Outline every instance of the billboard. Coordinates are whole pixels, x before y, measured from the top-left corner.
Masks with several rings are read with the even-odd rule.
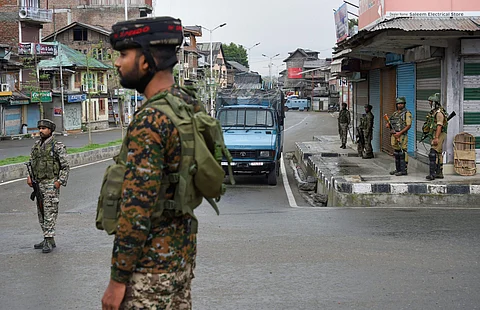
[[[298,79],[302,78],[302,68],[288,68],[288,78],[291,79]]]
[[[420,1],[414,0],[404,0],[400,1],[390,0],[385,0],[385,18],[406,17],[438,17],[453,18],[473,16],[480,16],[480,1],[462,0],[457,0],[453,1],[449,0],[424,0]]]
[[[348,36],[348,15],[347,4],[345,3],[337,9],[334,13],[334,16],[336,32],[337,42],[339,42],[347,38]]]
[[[390,1],[388,0],[359,0],[359,8],[358,29],[360,30],[379,21],[383,17],[383,13],[382,9],[383,5],[383,1]],[[395,1],[397,0],[392,0]]]

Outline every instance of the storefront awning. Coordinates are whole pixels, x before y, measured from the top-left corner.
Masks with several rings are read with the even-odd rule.
[[[345,59],[344,57],[336,59],[331,63],[331,73],[334,74],[342,72],[342,64]]]

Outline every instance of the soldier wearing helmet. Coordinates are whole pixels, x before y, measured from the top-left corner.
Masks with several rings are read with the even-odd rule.
[[[367,104],[363,107],[365,108],[365,112],[362,116],[360,120],[360,124],[357,128],[357,133],[358,137],[357,142],[357,147],[358,155],[364,159],[369,159],[374,158],[372,145],[371,143],[373,136],[374,115],[371,111],[373,105]]]
[[[123,144],[129,151],[119,153],[125,157],[126,169],[123,185],[123,197],[120,207],[122,211],[118,219],[118,224],[113,247],[110,281],[102,299],[103,309],[131,309],[135,308],[150,309],[192,309],[190,288],[194,270],[196,251],[196,232],[192,225],[195,219],[187,213],[179,213],[169,209],[162,209],[160,217],[155,217],[157,203],[173,201],[176,185],[168,182],[175,182],[169,176],[178,173],[183,154],[179,133],[174,124],[175,118],[158,106],[163,105],[174,106],[171,102],[179,103],[175,107],[192,107],[193,112],[205,109],[196,99],[196,91],[178,86],[175,82],[172,69],[177,62],[176,52],[183,42],[183,28],[180,20],[169,17],[156,17],[131,20],[113,24],[110,40],[112,47],[121,53],[115,63],[123,87],[137,90],[145,95],[148,100],[136,113],[129,127]]]
[[[391,139],[391,144],[394,150],[395,164],[395,170],[391,171],[389,174],[398,176],[407,175],[408,161],[408,156],[407,152],[408,144],[408,131],[411,127],[412,123],[412,113],[406,109],[406,97],[398,97],[396,100],[396,111],[390,116],[389,120],[386,124],[386,127],[390,129]]]
[[[43,233],[43,241],[34,245],[34,249],[42,249],[42,253],[49,253],[57,246],[54,239],[58,210],[58,205],[61,185],[66,186],[69,173],[69,164],[67,160],[67,153],[65,145],[61,142],[56,140],[53,135],[56,127],[55,123],[48,119],[40,119],[37,124],[40,135],[40,139],[36,141],[32,148],[30,159],[35,177],[39,185],[40,191],[43,198],[43,210],[37,210],[39,222]],[[32,180],[29,175],[27,179],[27,184],[32,188]]]
[[[429,154],[429,173],[426,177],[427,180],[433,180],[436,178],[443,179],[443,144],[447,136],[447,114],[440,102],[440,93],[436,93],[428,97],[428,99],[431,109],[422,128],[424,135],[430,137],[431,147]]]

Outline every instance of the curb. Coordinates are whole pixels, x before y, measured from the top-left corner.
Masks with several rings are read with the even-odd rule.
[[[71,167],[73,167],[93,162],[100,160],[111,158],[116,155],[117,155],[120,149],[121,145],[117,145],[93,150],[79,153],[71,154],[67,155],[67,159]],[[24,163],[18,163],[20,164],[15,164],[0,166],[0,184],[4,182],[27,177],[27,171],[26,167]]]

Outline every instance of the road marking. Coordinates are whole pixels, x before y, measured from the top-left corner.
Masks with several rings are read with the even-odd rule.
[[[282,154],[280,159],[281,163],[281,170],[285,192],[286,192],[290,207],[295,208],[299,208],[297,204],[289,183],[287,174],[283,158],[283,154]]]
[[[80,168],[81,168],[92,165],[100,163],[107,161],[112,160],[112,158],[107,158],[109,159],[105,159],[94,162],[81,165],[73,167],[69,170],[74,170]],[[17,179],[0,183],[0,186],[9,184],[20,181],[28,179],[26,178],[19,178],[21,179]]]
[[[303,120],[296,124],[284,130],[284,132],[285,132],[301,124],[303,123],[301,122],[303,122],[310,116],[306,116]]]

